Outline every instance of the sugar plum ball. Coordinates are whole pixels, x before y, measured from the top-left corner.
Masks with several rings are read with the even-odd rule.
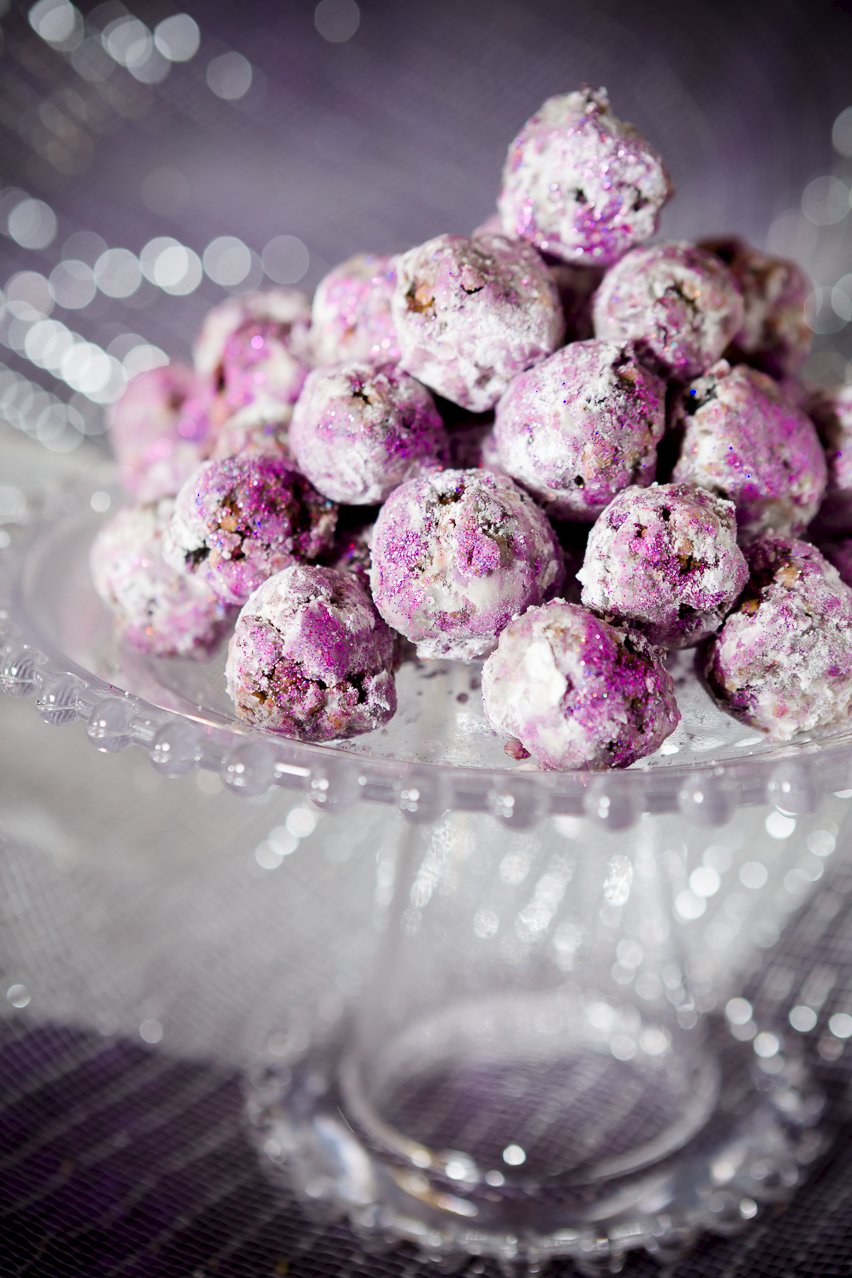
[[[616,497],[592,527],[581,572],[582,603],[616,623],[642,633],[652,644],[676,647],[690,646],[717,630],[747,582],[748,570],[738,543],[734,504],[704,490],[683,484],[663,484],[649,488],[629,487]]]
[[[368,361],[381,364],[397,362],[400,354],[391,312],[391,300],[396,280],[394,257],[362,253],[357,254],[333,269],[317,286],[312,305],[312,349],[315,362],[320,366],[355,361]]]
[[[574,342],[514,380],[496,407],[495,438],[502,469],[536,497],[554,518],[592,522],[617,493],[631,484],[650,484],[656,475],[656,450],[665,428],[665,386],[657,376],[640,365],[631,350],[609,341]]]
[[[717,256],[703,249],[679,241],[633,249],[606,274],[592,304],[596,337],[623,343],[632,342],[640,358],[662,376],[684,381],[695,378],[718,360],[744,322],[743,300],[734,276]]]
[[[816,427],[826,453],[828,476],[825,498],[819,512],[820,525],[842,531],[852,530],[852,384],[819,391],[807,401],[806,409]]]
[[[315,369],[309,376],[294,412],[288,440],[298,466],[320,492],[336,501],[354,505],[369,505],[381,503],[400,483],[426,471],[440,468],[447,460],[449,444],[443,422],[430,393],[417,380],[392,365],[373,366],[364,363],[352,362],[329,369]]]
[[[222,375],[222,363],[227,343],[238,328],[251,321],[276,325],[280,334],[285,337],[296,355],[308,359],[310,320],[310,305],[306,296],[297,290],[286,287],[251,292],[238,297],[227,298],[208,312],[193,347],[193,361],[197,372],[210,383],[218,384]]]
[[[395,637],[378,615],[366,590],[353,575],[318,565],[293,564],[265,581],[252,593],[241,610],[229,648],[226,671],[227,689],[240,719],[304,741],[326,741],[370,732],[390,720],[396,709],[394,674],[396,656]]]
[[[272,321],[248,320],[237,328],[226,341],[221,362],[222,395],[231,413],[250,407],[273,415],[294,404],[299,396],[308,372],[308,363],[294,348],[289,328]]]
[[[612,113],[606,91],[587,88],[548,99],[526,123],[509,148],[498,205],[504,232],[530,240],[538,249],[565,261],[601,265],[609,264],[654,233],[662,207],[671,195],[671,184],[661,158],[631,125],[623,122]]]
[[[743,365],[732,366],[723,360],[684,391],[674,409],[674,421],[684,428],[681,453],[673,472],[673,479],[701,486],[735,502],[739,532],[751,536],[765,530],[796,534],[804,530],[818,511],[826,487],[827,471],[825,456],[813,422],[787,398],[782,389],[767,375]]]
[[[848,724],[852,715],[852,592],[815,546],[790,538],[765,536],[746,549],[751,578],[741,600],[704,652],[702,666],[707,686],[722,707],[736,717],[782,742],[799,733]]]
[[[297,469],[283,456],[252,454],[205,463],[187,480],[177,497],[163,552],[172,566],[203,581],[227,603],[240,604],[266,579],[296,560],[313,560],[331,544],[336,520],[336,506],[320,495]]]
[[[122,508],[101,529],[93,542],[90,558],[91,571],[97,593],[112,613],[116,630],[132,647],[155,656],[202,656],[218,637],[230,612],[222,600],[200,581],[189,577],[166,564],[162,554],[164,533],[170,520],[174,503],[170,498],[156,503]]]
[[[744,316],[742,327],[735,335],[726,353],[731,362],[746,362],[780,380],[794,375],[806,358],[811,346],[812,332],[806,320],[806,304],[812,288],[807,276],[796,263],[763,253],[735,237],[702,240],[701,246],[716,254],[730,268],[743,296]]]
[[[409,481],[393,492],[378,515],[372,542],[371,584],[376,607],[387,622],[416,645],[419,657],[472,660],[491,650],[499,633],[513,615],[552,596],[562,584],[562,554],[547,518],[534,501],[508,478],[486,470],[447,470]]]
[[[396,258],[397,279],[391,307],[401,353],[400,366],[440,395],[474,412],[485,412],[495,404],[513,377],[545,358],[562,342],[565,325],[556,289],[547,267],[531,245],[499,235],[481,234],[471,238],[444,234]]]
[[[486,717],[494,730],[516,742],[545,770],[622,768],[657,750],[681,720],[672,679],[659,662],[626,634],[579,605],[558,600],[530,608],[503,628],[495,650],[485,662],[481,683]]]
[[[108,413],[109,438],[119,467],[120,478],[124,488],[141,502],[150,502],[175,494],[182,483],[204,457],[214,428],[209,397],[191,369],[179,363],[171,363],[136,374]]]

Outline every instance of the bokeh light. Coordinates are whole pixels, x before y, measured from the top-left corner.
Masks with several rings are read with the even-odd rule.
[[[355,0],[320,0],[316,7],[314,18],[316,29],[323,39],[331,43],[345,43],[355,35],[359,27],[361,16],[359,6]]]
[[[834,123],[832,131],[832,140],[835,150],[845,157],[852,157],[852,104],[839,113]]]
[[[89,305],[95,296],[97,289],[94,273],[91,267],[82,260],[71,258],[61,261],[50,274],[50,291],[57,305],[66,309],[82,309]]]
[[[21,247],[34,250],[40,250],[48,247],[56,237],[58,227],[56,215],[47,203],[41,200],[27,197],[14,204],[8,214],[7,223],[9,236]]]
[[[194,57],[200,46],[200,29],[194,19],[188,14],[178,13],[159,22],[154,31],[154,42],[157,49],[163,56],[172,62],[187,62]]]
[[[234,236],[220,236],[209,243],[203,254],[203,269],[212,281],[225,287],[232,287],[242,284],[250,275],[252,268],[252,253],[242,240]]]
[[[236,101],[244,97],[249,91],[252,85],[253,71],[251,64],[243,55],[235,51],[230,51],[212,59],[208,66],[206,76],[208,87],[218,97],[226,101]]]
[[[28,12],[28,21],[33,29],[45,42],[58,49],[69,51],[77,47],[83,38],[84,24],[80,12],[67,0],[39,0]]]
[[[125,248],[118,247],[105,250],[97,260],[94,266],[94,279],[100,291],[109,297],[117,299],[131,297],[138,289],[142,280],[141,268],[137,256]]]
[[[293,235],[279,235],[269,241],[263,251],[261,260],[264,272],[270,280],[278,284],[295,284],[302,280],[308,271],[310,260],[309,252],[302,240]]]
[[[806,185],[802,198],[802,211],[808,219],[818,226],[827,226],[839,223],[850,211],[850,196],[849,187],[835,175],[825,175],[813,179]]]

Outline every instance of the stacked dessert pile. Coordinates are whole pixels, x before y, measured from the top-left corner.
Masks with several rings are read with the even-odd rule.
[[[585,90],[548,100],[510,145],[496,215],[469,236],[444,234],[395,257],[357,255],[325,276],[312,301],[284,288],[229,299],[209,313],[194,346],[194,369],[176,363],[137,376],[113,410],[112,442],[131,501],[101,530],[91,551],[94,582],[125,640],[154,655],[203,655],[230,626],[227,687],[241,720],[304,740],[327,741],[379,728],[397,709],[393,675],[401,659],[485,661],[482,679],[485,714],[512,754],[551,769],[622,767],[656,750],[680,720],[666,650],[696,646],[696,672],[722,707],[777,739],[844,724],[852,719],[852,589],[852,525],[852,387],[809,395],[797,379],[809,342],[802,271],[734,240],[646,244],[672,191],[661,157],[612,112],[605,92]]]

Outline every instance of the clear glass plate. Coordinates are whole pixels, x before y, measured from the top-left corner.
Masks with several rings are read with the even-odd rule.
[[[726,814],[731,805],[799,791],[807,798],[848,785],[852,728],[779,746],[719,710],[693,675],[691,653],[676,654],[671,661],[684,720],[656,754],[620,774],[541,774],[532,765],[511,763],[482,713],[478,664],[406,661],[398,674],[399,711],[388,726],[370,735],[328,746],[311,746],[253,730],[235,719],[224,686],[225,641],[202,660],[150,658],[116,642],[108,614],[93,592],[88,569],[89,546],[102,520],[81,497],[72,513],[36,522],[13,558],[3,678],[9,690],[38,692],[49,717],[53,703],[61,701],[63,714],[88,717],[90,735],[98,731],[97,707],[105,700],[104,743],[115,746],[123,736],[149,746],[163,769],[196,765],[219,768],[236,788],[314,777],[341,795],[400,800],[399,787],[417,777],[410,803],[479,809],[522,795],[539,813],[593,810],[625,825],[644,810]],[[243,771],[229,774],[235,759],[243,761]],[[169,728],[174,736],[174,750],[168,750]]]

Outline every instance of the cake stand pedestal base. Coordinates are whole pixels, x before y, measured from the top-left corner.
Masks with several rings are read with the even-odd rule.
[[[606,1051],[596,1055],[593,1043],[569,1060],[556,1049],[551,1060],[540,1060],[534,1088],[519,1086],[509,1067],[489,1071],[486,1061],[448,1062],[421,1071],[414,1086],[382,1106],[397,1110],[399,1130],[376,1118],[368,1096],[363,1095],[348,1033],[310,1044],[301,1030],[273,1036],[274,1058],[258,1067],[249,1085],[248,1112],[252,1136],[270,1173],[284,1178],[304,1202],[322,1213],[345,1214],[369,1247],[379,1248],[406,1240],[451,1273],[477,1257],[495,1258],[507,1274],[539,1274],[551,1258],[570,1257],[583,1273],[619,1273],[628,1252],[641,1247],[666,1263],[684,1252],[702,1232],[728,1233],[743,1227],[766,1205],[786,1199],[824,1143],[816,1124],[823,1105],[799,1059],[772,1032],[739,1042],[722,1019],[708,1019],[708,1068],[695,1109],[702,1121],[672,1146],[671,1129],[656,1157],[652,1139],[641,1166],[620,1157],[616,1112],[633,1129],[628,1141],[635,1146],[635,1123],[656,1121],[648,1112],[648,1080],[642,1080],[642,1113],[629,1109],[630,1077]],[[431,1147],[404,1134],[404,1124],[423,1129],[425,1111],[436,1134],[456,1130],[460,1149]],[[601,1158],[603,1141],[614,1151]]]

